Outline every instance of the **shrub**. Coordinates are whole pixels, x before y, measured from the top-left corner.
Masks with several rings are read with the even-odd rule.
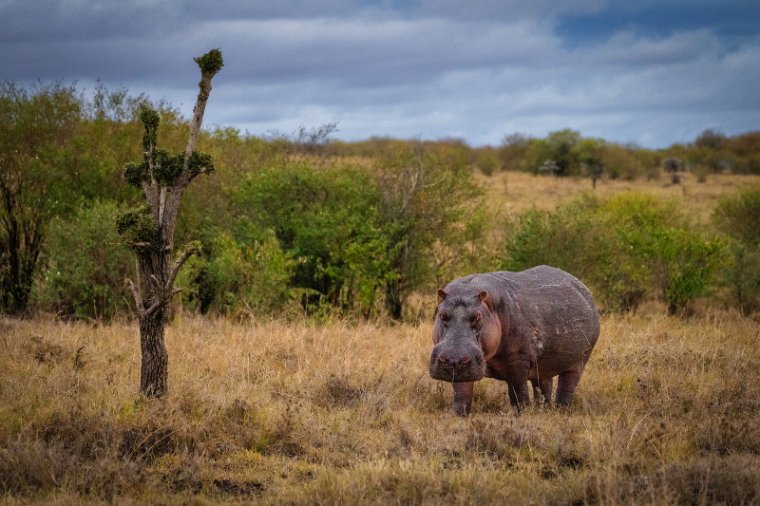
[[[760,185],[746,187],[735,195],[727,195],[720,199],[714,214],[715,223],[731,237],[745,245],[752,247],[760,246],[760,228],[758,224],[760,220]]]
[[[667,304],[670,314],[685,310],[689,302],[706,293],[713,275],[722,258],[723,242],[698,231],[687,222],[674,202],[634,193],[626,193],[604,201],[590,197],[583,197],[552,212],[531,210],[521,216],[508,232],[506,268],[521,269],[544,263],[564,269],[589,283],[601,304],[610,310],[625,311],[634,310],[646,294],[653,291],[659,294]]]
[[[189,287],[183,297],[183,303],[203,313],[210,311],[235,317],[269,314],[282,309],[292,300],[293,294],[289,285],[294,266],[294,260],[281,249],[273,231],[265,231],[258,239],[240,243],[227,232],[222,231],[215,237],[203,256],[191,258],[180,276],[179,285]]]
[[[524,171],[528,170],[527,164],[529,161],[527,156],[529,152],[532,139],[524,134],[515,133],[505,136],[499,148],[498,154],[503,166],[505,170],[519,170]]]
[[[652,159],[651,153],[643,149],[627,147],[605,142],[600,152],[601,161],[605,171],[610,179],[617,179],[632,180],[645,175],[649,175],[648,170],[655,169],[654,175],[656,174],[657,162]]]
[[[390,269],[391,249],[386,231],[381,228],[377,208],[377,187],[367,174],[355,169],[345,168],[327,168],[317,169],[304,164],[286,164],[264,170],[247,178],[240,187],[235,197],[241,215],[236,228],[237,239],[246,242],[264,230],[272,230],[282,250],[295,260],[291,280],[294,288],[301,293],[303,306],[310,311],[315,311],[323,304],[329,304],[343,311],[358,311],[367,317],[377,311],[375,302],[392,273]]]
[[[500,169],[501,162],[495,150],[491,148],[482,148],[477,151],[476,160],[476,165],[484,175],[491,176]]]
[[[724,246],[723,242],[700,231],[691,225],[675,201],[662,199],[642,194],[628,193],[616,196],[605,203],[600,210],[607,228],[613,230],[617,243],[613,247],[616,257],[615,265],[622,271],[631,275],[635,285],[641,289],[652,288],[658,291],[666,303],[671,314],[684,311],[690,301],[707,293],[711,280],[723,257]]]
[[[603,204],[598,198],[583,197],[569,204],[558,207],[554,212],[531,210],[519,217],[516,225],[508,234],[506,267],[511,270],[519,270],[542,264],[552,265],[572,273],[593,287],[598,301],[611,310],[626,311],[635,309],[648,288],[646,270],[641,263],[626,261],[627,252],[622,246],[621,239],[610,226],[601,208]]]
[[[655,246],[654,266],[655,281],[667,305],[670,315],[685,311],[689,302],[707,292],[714,274],[723,257],[724,245],[722,241],[708,237],[696,231],[679,228],[665,228],[655,232],[652,239]]]
[[[591,246],[588,241],[597,241],[603,238],[594,219],[595,211],[599,204],[598,200],[592,197],[584,197],[566,205],[558,207],[554,212],[535,209],[529,210],[518,217],[516,222],[507,233],[508,269],[521,270],[540,264],[548,264],[584,275],[589,267],[598,263],[598,257],[593,257],[600,249]]]
[[[760,310],[760,225],[760,186],[750,186],[737,194],[724,196],[718,203],[713,218],[714,223],[731,238],[731,248],[733,255],[733,260],[725,271],[724,280],[731,289],[733,300],[742,314],[748,314]]]
[[[128,293],[124,286],[124,279],[133,274],[134,264],[129,250],[123,245],[114,227],[117,217],[122,214],[117,205],[110,201],[95,201],[88,207],[81,209],[68,219],[57,218],[51,222],[45,258],[46,268],[36,286],[35,297],[42,308],[54,311],[65,318],[98,318],[109,319],[120,313],[129,311]]]
[[[488,248],[482,234],[487,222],[478,210],[483,204],[483,192],[476,182],[464,156],[450,156],[439,147],[433,151],[422,144],[411,144],[389,152],[374,168],[378,195],[377,206],[379,211],[381,228],[388,239],[391,275],[387,278],[385,296],[386,311],[395,319],[401,319],[407,299],[412,291],[430,288],[450,276],[463,275],[481,263],[470,261],[475,257],[486,258],[483,254]],[[461,145],[451,142],[443,146],[458,153]]]

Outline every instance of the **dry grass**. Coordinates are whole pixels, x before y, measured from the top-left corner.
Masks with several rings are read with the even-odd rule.
[[[669,185],[669,178],[663,175],[660,179],[654,180],[639,179],[631,181],[602,179],[598,182],[596,191],[592,189],[590,180],[585,178],[555,178],[519,172],[501,172],[489,177],[478,175],[479,180],[485,184],[490,193],[489,204],[494,212],[504,215],[516,214],[534,206],[540,209],[552,209],[558,205],[578,197],[583,193],[595,191],[597,195],[608,197],[614,194],[632,190],[650,193],[664,197],[678,199],[695,219],[704,223],[708,221],[719,198],[726,193],[734,192],[743,185],[760,183],[760,177],[755,175],[739,175],[719,174],[709,175],[706,182],[698,183],[696,175],[689,173],[681,174],[682,185]]]
[[[0,502],[7,504],[92,502],[198,504],[227,502],[289,504],[524,504],[642,503],[647,504],[760,503],[760,357],[758,324],[726,312],[708,312],[696,321],[665,318],[659,309],[646,316],[604,318],[602,336],[569,413],[533,408],[519,416],[507,408],[505,385],[489,379],[477,384],[473,416],[463,419],[447,414],[450,386],[431,380],[426,374],[430,325],[315,324],[307,322],[245,324],[185,317],[174,322],[167,335],[170,358],[170,394],[162,401],[147,401],[136,396],[139,362],[136,329],[127,323],[100,326],[0,319]]]

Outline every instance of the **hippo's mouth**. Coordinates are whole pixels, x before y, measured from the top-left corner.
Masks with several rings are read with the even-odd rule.
[[[431,360],[429,370],[430,376],[434,379],[442,381],[457,383],[478,381],[485,376],[485,362],[474,361],[465,365],[457,365],[453,366],[448,364],[443,364],[436,360]]]

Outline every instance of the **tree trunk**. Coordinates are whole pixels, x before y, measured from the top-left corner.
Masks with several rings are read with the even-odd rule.
[[[139,275],[145,295],[139,317],[139,325],[141,352],[141,369],[140,392],[149,397],[161,397],[167,390],[168,366],[168,356],[164,339],[164,330],[171,297],[163,289],[169,276],[170,268],[169,264],[171,252],[164,230],[159,230],[159,236],[155,250],[138,254],[138,263]]]
[[[149,397],[160,397],[167,391],[168,366],[168,354],[165,346],[164,335],[164,329],[167,307],[165,306],[153,313],[141,318],[139,323],[141,351],[141,367],[140,392]]]
[[[401,296],[400,282],[397,280],[389,282],[386,286],[386,308],[391,318],[397,321],[401,321],[403,306]]]
[[[7,265],[4,271],[0,271],[0,311],[10,314],[19,315],[26,311],[32,287],[34,270],[41,250],[41,236],[40,232],[41,224],[39,220],[33,219],[19,221],[16,217],[20,212],[11,191],[10,187],[0,180],[0,193],[2,193],[3,209],[6,215],[2,221],[3,234],[0,234],[0,238],[5,237],[0,243],[0,257],[5,257],[4,261]]]

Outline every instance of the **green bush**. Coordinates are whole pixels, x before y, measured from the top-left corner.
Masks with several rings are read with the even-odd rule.
[[[265,315],[284,310],[293,297],[289,284],[294,265],[293,259],[281,249],[273,232],[265,231],[259,239],[246,243],[239,242],[227,232],[220,231],[203,255],[191,257],[180,274],[178,285],[185,288],[182,300],[184,305],[204,313],[211,312],[235,317]]]
[[[724,280],[731,289],[732,303],[744,315],[760,312],[760,248],[750,248],[734,241],[731,248],[733,259],[725,271]]]
[[[734,239],[750,247],[760,246],[760,189],[760,185],[752,185],[741,190],[736,194],[726,195],[720,199],[714,214],[715,221],[721,229]]]
[[[599,302],[608,309],[618,311],[634,311],[647,293],[655,293],[665,301],[671,314],[684,311],[691,301],[707,292],[711,280],[723,257],[723,242],[698,231],[686,221],[675,202],[628,192],[604,201],[590,197],[583,197],[552,212],[533,210],[522,215],[510,228],[506,247],[507,258],[506,269],[518,270],[541,264],[549,264],[571,272],[591,286]]]
[[[377,188],[381,228],[388,240],[391,271],[386,283],[385,306],[388,314],[395,319],[402,319],[407,299],[414,291],[434,289],[454,277],[466,274],[482,265],[482,259],[495,257],[487,242],[486,234],[479,234],[487,225],[487,218],[482,212],[484,191],[477,184],[459,143],[442,144],[430,150],[423,144],[412,143],[390,151],[373,166],[374,181]],[[453,150],[456,156],[452,156],[447,150]],[[471,262],[476,256],[481,262]],[[411,314],[414,319],[420,314]]]
[[[668,228],[657,231],[653,236],[657,254],[654,258],[655,281],[667,305],[670,315],[685,311],[692,300],[707,293],[715,273],[723,260],[724,246],[723,242],[692,230],[677,228]]]
[[[522,214],[508,232],[506,269],[519,270],[542,264],[552,265],[572,273],[592,286],[598,301],[606,308],[617,311],[634,310],[648,289],[648,274],[644,264],[629,260],[620,238],[610,226],[602,209],[603,202],[596,198],[587,196],[559,207],[553,212],[532,210]]]
[[[477,151],[475,163],[482,173],[487,176],[491,176],[500,169],[501,162],[496,151],[491,148],[482,148]]]
[[[714,275],[724,258],[724,242],[699,230],[689,222],[676,201],[659,199],[653,196],[634,193],[625,193],[612,198],[603,205],[600,210],[605,226],[614,233],[615,241],[612,249],[615,253],[615,265],[623,274],[630,277],[630,281],[637,290],[655,289],[665,302],[671,314],[683,312],[691,301],[706,294]]]
[[[729,195],[722,197],[717,206],[713,218],[717,227],[731,238],[731,248],[733,255],[733,260],[725,271],[724,281],[730,288],[732,294],[733,302],[738,308],[742,314],[749,314],[760,310],[760,186],[751,186],[741,190],[737,195]]]
[[[599,200],[592,197],[584,197],[569,204],[559,207],[553,212],[535,209],[530,210],[520,215],[508,231],[507,236],[508,269],[521,270],[540,264],[552,265],[570,271],[574,271],[581,275],[587,275],[587,270],[598,262],[599,247],[593,247],[589,241],[596,242],[603,238],[598,227],[599,223],[595,218],[595,211],[599,204]]]
[[[90,206],[80,210],[68,219],[56,218],[50,224],[49,234],[45,252],[46,267],[35,288],[35,298],[42,309],[54,311],[64,318],[83,318],[108,319],[130,310],[131,296],[124,285],[125,279],[134,275],[134,262],[132,253],[123,244],[113,225],[122,212],[115,203],[110,201],[94,201]]]
[[[238,240],[246,243],[265,230],[272,230],[281,247],[295,262],[292,279],[293,288],[301,293],[302,303],[308,311],[316,311],[324,303],[348,312],[356,311],[368,317],[378,310],[376,302],[387,281],[393,274],[390,267],[391,247],[386,233],[381,226],[377,205],[377,186],[366,172],[348,168],[314,168],[304,164],[287,164],[266,169],[247,178],[238,189],[235,198],[240,214],[235,233]]]

